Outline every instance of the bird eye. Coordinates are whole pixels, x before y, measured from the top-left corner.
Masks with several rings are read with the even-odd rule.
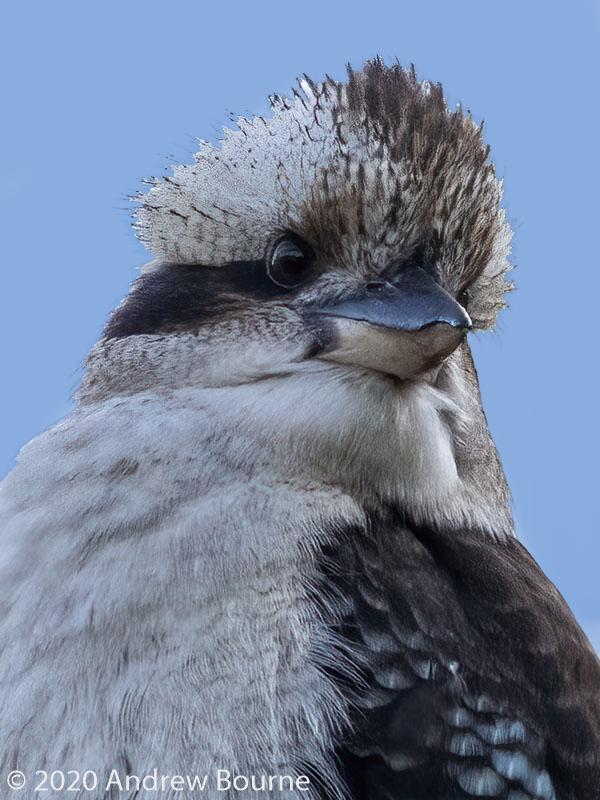
[[[456,298],[459,303],[466,309],[468,305],[469,296],[468,294],[468,290],[464,288]]]
[[[290,289],[298,286],[309,277],[312,265],[312,258],[308,247],[294,238],[287,237],[278,242],[273,249],[267,259],[267,272],[271,280],[279,286]]]

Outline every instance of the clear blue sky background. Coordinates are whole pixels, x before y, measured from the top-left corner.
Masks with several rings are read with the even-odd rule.
[[[502,332],[472,339],[488,419],[511,486],[519,535],[566,598],[596,646],[600,650],[598,483],[598,320],[600,311],[598,117],[600,65],[600,2],[528,0],[427,2],[386,1],[224,2],[35,2],[12,3],[3,11],[1,166],[2,277],[0,287],[0,477],[27,441],[74,407],[68,400],[79,376],[76,370],[147,256],[130,229],[126,195],[138,191],[145,176],[164,174],[168,156],[188,162],[194,136],[213,140],[227,119],[226,112],[266,114],[268,93],[288,91],[300,73],[344,79],[346,61],[356,66],[378,53],[416,66],[419,76],[442,82],[449,102],[462,101],[484,125],[498,173],[505,177],[505,202],[510,219],[516,221],[514,281],[519,285],[501,319]]]

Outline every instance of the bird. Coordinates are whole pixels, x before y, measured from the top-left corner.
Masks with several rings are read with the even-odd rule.
[[[441,84],[419,79],[414,68],[376,58],[348,72],[347,81],[301,79],[290,96],[272,95],[270,117],[241,117],[216,145],[201,141],[199,153],[137,195],[134,228],[153,256],[109,319],[87,359],[75,410],[26,445],[0,492],[0,758],[2,782],[21,776],[20,798],[39,797],[36,786],[66,798],[71,784],[88,799],[301,796],[316,800],[593,800],[600,797],[600,662],[565,601],[515,535],[507,483],[486,420],[467,334],[494,329],[511,288],[511,231],[483,130],[461,106],[449,110]]]

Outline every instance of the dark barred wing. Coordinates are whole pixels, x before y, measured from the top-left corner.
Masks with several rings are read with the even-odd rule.
[[[355,651],[362,678],[352,686],[341,676],[334,676],[351,697],[354,708],[354,731],[339,752],[353,800],[459,800],[488,797],[497,800],[593,800],[600,797],[600,663],[561,595],[516,538],[497,539],[485,531],[457,530],[440,531],[410,524],[399,512],[371,515],[368,529],[349,529],[323,561],[327,582],[350,604],[340,632]]]

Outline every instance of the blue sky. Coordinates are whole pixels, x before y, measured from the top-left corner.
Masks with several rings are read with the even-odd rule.
[[[593,642],[600,649],[598,482],[598,326],[600,287],[598,228],[600,171],[597,157],[600,2],[545,3],[540,0],[492,2],[304,2],[154,3],[14,3],[4,12],[2,61],[4,122],[0,134],[3,159],[0,185],[3,261],[0,300],[0,362],[3,379],[0,406],[0,477],[6,474],[23,444],[74,407],[69,398],[78,379],[77,368],[99,334],[109,311],[120,301],[147,254],[131,233],[127,195],[140,190],[143,177],[164,174],[170,159],[189,161],[195,137],[215,140],[228,112],[266,114],[270,92],[287,93],[299,74],[344,79],[346,61],[356,66],[376,54],[416,66],[419,76],[442,82],[450,105],[460,99],[484,125],[498,173],[505,178],[505,207],[515,226],[513,277],[518,287],[501,319],[501,333],[471,338],[487,416],[509,480],[519,536],[565,596]]]

